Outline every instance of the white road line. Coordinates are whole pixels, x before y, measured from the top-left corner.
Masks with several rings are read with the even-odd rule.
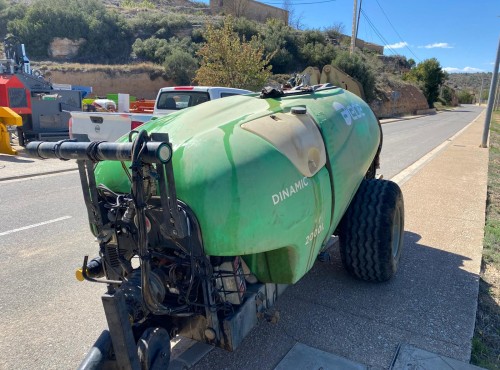
[[[48,224],[57,222],[65,220],[70,218],[73,216],[64,216],[62,217],[42,222],[15,229],[6,231],[4,232],[0,232],[0,236],[2,236],[6,235],[25,230],[41,226]]]

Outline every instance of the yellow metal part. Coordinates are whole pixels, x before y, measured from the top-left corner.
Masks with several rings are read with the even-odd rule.
[[[329,65],[325,65],[322,70],[320,81],[321,84],[326,83],[330,83],[343,88],[353,93],[358,96],[364,100],[364,91],[362,86],[359,81],[358,81],[341,70],[333,66]]]
[[[311,86],[316,85],[320,83],[321,72],[320,72],[319,68],[315,67],[307,67],[303,72],[302,74],[304,75],[308,75],[309,77],[309,85]]]
[[[0,107],[0,153],[12,155],[16,155],[17,151],[12,148],[10,144],[10,136],[6,126],[22,126],[22,117],[7,107]]]
[[[75,271],[75,276],[77,280],[81,282],[85,280],[83,276],[83,272],[82,268],[80,268]]]

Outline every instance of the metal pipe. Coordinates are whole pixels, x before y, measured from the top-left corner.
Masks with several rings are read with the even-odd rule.
[[[499,42],[497,50],[496,60],[489,92],[487,110],[484,125],[482,140],[481,147],[486,149],[487,143],[492,112],[494,103],[498,77],[498,72],[500,61],[500,36],[499,38]]]
[[[111,339],[110,334],[108,330],[104,330],[89,351],[87,355],[81,363],[78,368],[78,370],[101,370],[105,362],[109,360],[110,354],[112,347]]]
[[[26,148],[28,155],[45,159],[54,158],[65,160],[75,159],[76,160],[90,160],[95,162],[108,160],[119,161],[129,161],[131,158],[133,143],[99,142],[72,142],[74,141],[45,142],[35,141],[28,144]],[[145,146],[144,151],[141,155],[141,160],[146,163],[167,163],[171,158],[172,150],[169,144],[165,142],[156,142],[148,141]]]

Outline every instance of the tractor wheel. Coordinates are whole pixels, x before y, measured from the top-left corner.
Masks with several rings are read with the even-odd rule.
[[[152,327],[145,330],[138,342],[138,354],[141,365],[141,370],[159,370],[168,368],[170,360],[170,337],[167,330],[158,327],[154,328]]]
[[[339,232],[340,250],[343,264],[349,273],[358,278],[367,281],[387,281],[396,273],[400,259],[403,245],[404,229],[404,205],[402,193],[397,183],[385,180],[363,180],[340,224]]]

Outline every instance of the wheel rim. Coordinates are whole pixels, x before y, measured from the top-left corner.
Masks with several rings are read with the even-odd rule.
[[[392,240],[392,254],[393,258],[396,258],[398,254],[400,246],[401,222],[401,212],[399,207],[396,207],[396,211],[395,211],[393,223]]]

